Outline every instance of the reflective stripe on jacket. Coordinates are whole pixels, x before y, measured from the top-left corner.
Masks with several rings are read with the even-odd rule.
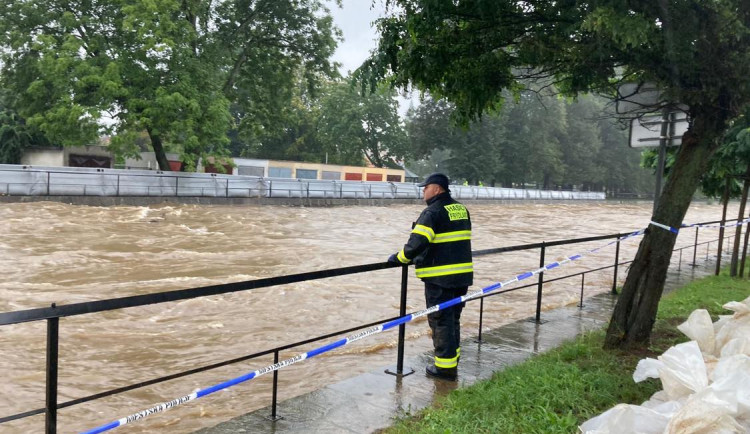
[[[417,278],[445,287],[471,286],[473,282],[473,266],[471,254],[471,224],[469,212],[464,206],[453,199],[447,191],[436,196],[429,201],[426,209],[422,212],[414,226],[408,241],[397,255],[398,260],[403,263],[414,262]]]

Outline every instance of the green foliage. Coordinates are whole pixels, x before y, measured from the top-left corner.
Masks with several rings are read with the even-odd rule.
[[[659,321],[667,321],[671,318],[687,318],[692,311],[698,309],[707,309],[715,321],[719,315],[729,314],[722,306],[729,301],[744,301],[750,294],[750,289],[747,281],[730,277],[724,269],[720,275],[694,281],[689,283],[675,292],[665,295],[659,306],[658,317]]]
[[[519,2],[515,0],[482,1],[386,0],[392,13],[379,21],[381,37],[378,48],[356,73],[362,87],[373,89],[378,81],[387,81],[395,86],[412,87],[456,103],[458,116],[465,124],[488,112],[496,112],[508,94],[517,96],[523,79],[537,79],[544,87],[553,84],[567,96],[592,91],[614,96],[618,85],[624,82],[652,83],[661,91],[662,101],[649,104],[653,112],[680,103],[687,107],[690,128],[683,137],[681,149],[675,161],[674,175],[667,180],[652,218],[665,224],[679,225],[729,123],[750,104],[750,3],[746,0],[635,0],[557,1]],[[668,264],[674,239],[647,233],[631,269],[639,271],[628,276],[606,340],[608,348],[646,344],[650,333]],[[549,162],[559,157],[554,152],[543,156]],[[546,177],[560,176],[548,170]]]
[[[740,198],[742,189],[742,180],[740,176],[744,175],[750,165],[750,109],[746,109],[744,113],[732,121],[728,129],[721,139],[721,145],[711,159],[706,173],[702,176],[700,186],[702,193],[708,197],[717,198],[722,198],[728,181],[729,185],[729,198]],[[670,147],[666,150],[664,174],[665,178],[669,178],[680,148]],[[641,166],[656,170],[658,163],[658,150],[649,149],[643,152]]]
[[[157,154],[163,153],[162,143],[182,153],[183,161],[193,167],[200,157],[227,156],[227,131],[234,125],[229,103],[239,105],[245,115],[239,122],[239,130],[254,131],[278,121],[277,113],[290,102],[293,87],[302,79],[307,87],[315,87],[321,78],[335,74],[329,59],[336,45],[337,32],[321,0],[224,0],[216,2],[201,0],[110,0],[102,2],[67,2],[59,0],[19,1],[0,4],[0,44],[2,56],[2,84],[12,95],[11,106],[33,126],[55,142],[65,145],[79,145],[93,142],[100,134],[120,134],[122,138],[114,141],[116,152],[127,155],[136,152],[129,139],[146,130]]]
[[[330,83],[321,102],[320,116],[318,120],[319,137],[331,163],[361,165],[363,156],[376,167],[395,167],[396,161],[402,161],[409,153],[407,138],[401,121],[398,115],[398,105],[395,92],[388,87],[382,87],[367,95],[361,95],[349,81]]]
[[[741,196],[742,184],[740,176],[745,174],[750,168],[750,107],[742,115],[734,120],[723,138],[723,143],[711,160],[710,170],[702,177],[701,189],[708,197],[722,197],[728,180],[729,184],[729,198],[737,198]]]
[[[547,188],[580,186],[584,189],[603,190],[614,193],[650,191],[651,183],[646,183],[647,174],[638,167],[638,152],[628,148],[626,132],[606,115],[604,99],[587,96],[568,101],[531,92],[520,92],[516,103],[506,103],[497,113],[485,116],[463,128],[454,124],[454,105],[444,100],[425,99],[419,107],[410,111],[408,115],[407,127],[411,144],[417,158],[432,156],[435,149],[449,151],[449,157],[439,162],[440,169],[457,179],[465,179],[474,184],[482,182],[488,185],[502,184],[507,187],[532,183]],[[426,173],[436,170],[434,164],[422,171]]]
[[[656,353],[613,351],[602,350],[604,333],[600,331],[586,334],[555,349],[494,374],[492,378],[455,391],[438,401],[435,406],[424,410],[413,417],[402,419],[385,432],[392,433],[426,432],[431,433],[459,432],[506,433],[575,433],[578,425],[619,403],[640,404],[662,387],[656,379],[634,384],[632,374],[639,360],[645,357],[654,357],[673,345],[688,339],[675,329],[694,309],[707,308],[715,320],[719,314],[729,314],[721,306],[727,302],[744,300],[750,293],[750,283],[723,275],[698,280],[665,296],[659,306],[659,315],[651,346]]]
[[[487,117],[465,129],[455,126],[453,120],[454,106],[442,100],[425,99],[417,109],[412,109],[408,114],[407,127],[412,148],[416,157],[425,157],[433,155],[433,150],[442,150],[450,152],[440,161],[436,161],[436,166],[425,167],[423,175],[438,170],[446,173],[455,179],[465,179],[476,185],[481,180],[493,184],[497,174],[502,171],[504,163],[499,147],[504,125],[498,117]]]
[[[366,160],[377,167],[395,167],[396,163],[411,155],[403,125],[398,114],[398,105],[395,92],[391,88],[384,87],[376,93],[361,95],[348,80],[329,81],[314,93],[302,87],[298,88],[289,106],[285,108],[279,117],[283,121],[279,127],[260,130],[251,135],[239,135],[234,151],[249,157],[305,161],[347,165],[362,165]],[[249,143],[243,146],[239,139],[246,139]]]
[[[0,105],[0,164],[19,164],[21,160],[23,149],[33,146],[49,146],[49,143],[45,137],[34,128],[27,125],[22,121],[17,114],[10,110],[3,110]]]
[[[414,86],[437,97],[445,97],[456,104],[459,115],[466,121],[498,109],[509,90],[514,93],[523,86],[519,80],[554,78],[559,89],[570,94],[598,89],[612,95],[619,81],[653,81],[664,91],[668,99],[685,103],[694,110],[707,104],[715,104],[735,113],[750,99],[749,71],[750,7],[742,0],[715,1],[701,0],[655,2],[643,0],[624,2],[618,0],[545,2],[532,4],[510,0],[449,2],[430,0],[388,0],[392,13],[378,22],[381,36],[378,48],[356,74],[364,87],[385,80],[396,86]]]

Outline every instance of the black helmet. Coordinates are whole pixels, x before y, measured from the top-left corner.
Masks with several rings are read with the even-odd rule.
[[[428,176],[422,183],[418,184],[418,186],[423,187],[430,184],[436,184],[442,187],[444,190],[449,191],[449,178],[445,174],[441,173],[433,173]]]

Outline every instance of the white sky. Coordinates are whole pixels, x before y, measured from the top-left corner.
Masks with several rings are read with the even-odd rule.
[[[375,48],[377,43],[377,31],[371,23],[384,15],[384,7],[380,0],[375,0],[374,6],[371,0],[342,0],[343,9],[329,1],[329,6],[336,25],[342,31],[344,39],[339,45],[334,55],[334,60],[342,64],[340,71],[344,76],[358,67],[368,56],[371,50]]]
[[[332,1],[328,3],[335,24],[342,32],[344,40],[340,42],[333,56],[333,60],[341,64],[339,71],[344,76],[359,67],[377,45],[378,34],[373,25],[374,21],[385,15],[385,7],[382,0],[342,0],[342,8],[337,7]],[[419,106],[418,95],[409,98],[399,97],[400,108],[399,112],[403,118],[411,103],[414,107]]]

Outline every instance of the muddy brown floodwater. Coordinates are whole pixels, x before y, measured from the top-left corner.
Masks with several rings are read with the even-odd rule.
[[[0,204],[0,308],[1,312],[166,291],[384,261],[402,246],[422,205],[316,208],[273,206],[198,206],[194,205],[93,207],[48,202]],[[61,319],[60,334],[59,402],[246,355],[283,344],[398,315],[401,270],[387,270]],[[651,203],[562,202],[550,204],[468,204],[473,220],[473,249],[482,249],[636,230],[649,224]],[[59,410],[58,433],[80,432],[273,363],[271,355]],[[0,327],[1,416],[44,407],[45,322]],[[280,401],[395,362],[397,332],[390,330],[279,371]],[[267,375],[120,428],[118,432],[153,432],[188,433],[270,404],[272,376]],[[538,250],[478,257],[475,261],[475,289],[539,267]],[[487,329],[534,314],[536,287],[486,299],[483,323]],[[545,285],[543,310],[578,302],[580,278]],[[613,246],[547,273],[548,278],[613,263]],[[425,319],[407,325],[406,355],[424,353],[432,348]],[[45,419],[40,415],[0,425],[1,433],[42,432]],[[719,220],[722,210],[718,204],[693,203],[685,222]],[[612,283],[611,269],[585,277],[585,295],[608,291]],[[547,263],[607,243],[597,242],[546,249]],[[466,307],[461,326],[465,337],[477,335],[478,302]],[[408,311],[424,308],[423,288],[410,271]],[[621,257],[633,258],[639,238],[623,242]],[[281,360],[322,345],[326,341],[280,353]],[[690,230],[678,237],[677,247],[693,243],[694,231]],[[717,237],[718,230],[702,230],[700,242]],[[736,203],[728,215],[736,217]],[[621,284],[627,271],[619,272]]]

